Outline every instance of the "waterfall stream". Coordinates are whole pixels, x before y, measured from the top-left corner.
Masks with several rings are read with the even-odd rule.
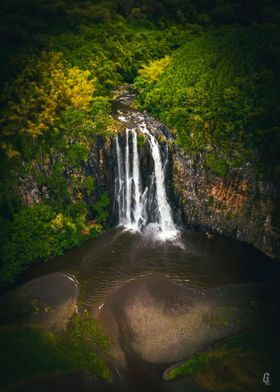
[[[119,137],[116,137],[117,177],[115,181],[115,201],[118,212],[118,224],[128,230],[142,232],[150,237],[164,241],[178,238],[180,232],[177,228],[173,220],[171,208],[167,198],[165,180],[165,173],[160,146],[154,135],[149,131],[146,123],[143,121],[134,128],[127,127],[125,132],[123,154]],[[143,190],[142,181],[143,174],[148,174],[141,172],[137,141],[137,134],[142,134],[147,138],[153,163],[153,172],[150,174],[147,186]],[[124,117],[120,117],[121,121],[126,121]]]

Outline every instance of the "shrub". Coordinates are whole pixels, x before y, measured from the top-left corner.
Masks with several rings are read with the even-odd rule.
[[[96,236],[101,230],[101,225],[94,225],[87,227],[85,221],[85,206],[84,204],[77,208],[72,218],[67,216],[61,212],[56,212],[51,206],[43,204],[39,204],[32,207],[26,207],[14,214],[11,231],[10,240],[3,246],[3,262],[1,274],[1,278],[2,282],[13,282],[20,273],[33,264],[39,261],[48,261],[52,256],[62,255],[64,251],[78,245],[87,238]]]

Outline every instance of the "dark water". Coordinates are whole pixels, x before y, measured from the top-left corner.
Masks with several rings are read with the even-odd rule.
[[[177,243],[165,243],[153,242],[137,233],[124,232],[119,229],[112,229],[99,237],[84,244],[80,247],[66,253],[62,257],[58,257],[47,263],[34,266],[24,276],[24,281],[35,277],[56,271],[69,272],[75,275],[80,283],[80,306],[96,310],[103,303],[105,299],[112,291],[126,282],[137,277],[157,272],[186,285],[204,288],[219,286],[228,283],[241,283],[253,281],[259,281],[279,276],[278,262],[271,259],[247,244],[217,235],[210,239],[202,232],[185,232]]]

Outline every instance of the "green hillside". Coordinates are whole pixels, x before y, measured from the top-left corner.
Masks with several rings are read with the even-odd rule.
[[[154,115],[158,116],[177,132],[181,146],[195,159],[202,154],[205,165],[218,175],[227,176],[235,169],[242,167],[247,162],[252,162],[253,170],[270,175],[278,164],[280,99],[279,92],[279,68],[280,52],[277,45],[278,35],[276,29],[269,27],[230,27],[216,29],[192,40],[174,53],[163,71],[155,79],[151,75],[151,69],[156,74],[161,65],[155,62],[141,70],[135,84],[139,91],[139,106],[150,110]]]
[[[0,127],[0,260],[1,282],[13,282],[21,272],[36,262],[46,261],[104,230],[109,225],[110,196],[86,170],[84,162],[96,163],[98,158],[92,154],[92,148],[101,138],[104,143],[113,135],[115,129],[111,114],[111,103],[116,89],[127,83],[134,83],[139,91],[138,104],[166,122],[178,135],[177,141],[194,160],[203,159],[204,165],[221,176],[227,176],[250,161],[252,170],[267,176],[277,172],[279,144],[279,50],[277,28],[280,12],[275,0],[265,2],[215,1],[171,0],[150,2],[146,0],[115,0],[107,2],[96,0],[50,0],[3,0],[0,5],[0,40],[2,45],[0,64]],[[37,191],[39,197],[31,199]]]

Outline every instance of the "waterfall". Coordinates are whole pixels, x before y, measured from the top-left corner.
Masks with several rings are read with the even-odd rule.
[[[156,139],[148,130],[144,121],[137,129],[133,128],[127,128],[125,132],[124,143],[124,160],[123,158],[121,146],[118,136],[116,138],[117,172],[117,177],[115,183],[115,199],[118,210],[119,224],[126,229],[141,232],[151,237],[161,240],[171,240],[178,237],[179,232],[173,221],[171,208],[168,201],[165,184],[165,165],[162,160],[160,146]],[[148,183],[144,190],[142,190],[142,180],[143,174],[140,169],[140,164],[137,141],[137,131],[146,137],[149,143],[152,160],[154,164],[152,173],[150,174]]]
[[[139,159],[137,143],[137,132],[134,130],[132,130],[133,140],[133,173],[134,195],[134,204],[133,217],[135,224],[137,228],[141,228],[141,225],[143,221],[142,215],[143,209],[143,207],[141,199],[141,184],[140,180]]]
[[[125,156],[125,188],[126,192],[125,197],[125,222],[124,220],[125,225],[130,226],[132,222],[131,219],[131,188],[130,167],[130,163],[129,142],[129,131],[130,130],[126,129],[126,135]]]
[[[156,228],[159,232],[159,236],[163,239],[173,238],[178,235],[178,231],[173,221],[172,215],[171,208],[167,200],[166,190],[165,185],[165,176],[164,169],[161,157],[160,148],[159,144],[156,139],[148,130],[144,122],[140,127],[142,133],[148,135],[151,149],[151,153],[153,158],[154,164],[154,169],[156,189],[156,199],[158,211],[158,226]]]
[[[117,164],[117,176],[115,186],[116,191],[115,192],[115,197],[118,208],[119,220],[119,224],[123,225],[124,223],[124,191],[123,174],[122,157],[120,145],[118,136],[116,136],[115,140],[116,144]]]

